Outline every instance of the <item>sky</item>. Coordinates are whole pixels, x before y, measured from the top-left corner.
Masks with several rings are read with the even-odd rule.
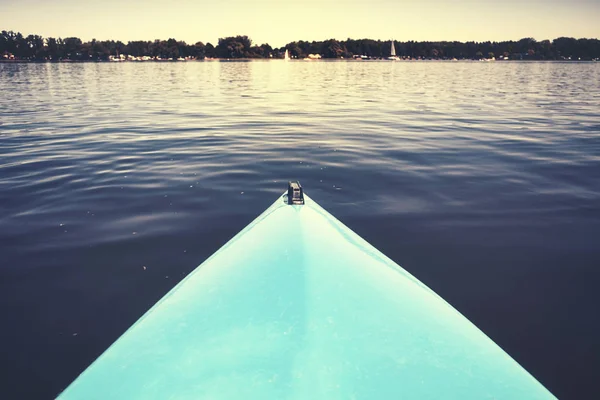
[[[456,0],[452,1],[430,0],[260,0],[253,1],[233,0],[0,0],[0,30],[10,30],[47,37],[62,37],[75,36],[85,40],[148,40],[173,38],[191,43],[198,41],[216,43],[219,37],[247,34],[256,44],[268,43],[277,48],[295,40],[315,40],[357,38],[406,41],[411,40],[419,41],[430,40],[487,41],[516,40],[530,36],[537,40],[552,39],[562,36],[600,38],[600,0]]]

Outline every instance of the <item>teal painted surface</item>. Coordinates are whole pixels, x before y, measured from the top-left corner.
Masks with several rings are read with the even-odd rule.
[[[512,399],[554,399],[548,391],[484,334],[436,294],[341,223],[306,196],[305,206],[287,206],[281,198],[165,296],[104,353],[59,396],[60,400],[77,399]]]

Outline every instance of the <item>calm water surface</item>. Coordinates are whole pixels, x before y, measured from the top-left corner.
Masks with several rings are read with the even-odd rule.
[[[0,64],[0,302],[2,357],[0,364],[0,398],[53,398],[157,300],[263,210],[285,189],[287,179],[299,179],[312,198],[455,306],[560,398],[600,398],[600,311],[600,65],[589,63],[279,62],[146,63],[142,64]]]

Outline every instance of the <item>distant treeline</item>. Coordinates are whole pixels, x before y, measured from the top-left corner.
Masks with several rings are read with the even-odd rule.
[[[558,60],[562,59],[587,60],[595,59],[600,57],[600,39],[580,39],[561,37],[551,41],[545,40],[539,42],[532,38],[525,38],[518,41],[488,42],[448,42],[444,41],[436,42],[418,42],[414,41],[402,42],[394,41],[396,54],[401,57],[432,59],[474,59],[507,57],[513,59]],[[365,55],[371,57],[390,57],[391,46],[389,41],[366,39],[338,41],[330,38],[330,40],[315,42],[298,41],[285,45],[293,56],[302,57],[315,52],[327,58],[351,57],[357,55]]]
[[[20,33],[11,31],[2,31],[0,35],[0,59],[28,60],[32,61],[59,60],[102,61],[116,56],[147,57],[154,59],[254,58],[281,58],[287,48],[292,57],[303,58],[310,54],[318,54],[325,58],[350,58],[354,56],[365,56],[377,58],[390,56],[391,46],[389,41],[366,39],[349,39],[341,41],[333,39],[322,41],[302,41],[292,42],[281,48],[273,48],[268,44],[255,45],[248,36],[240,36],[220,38],[216,46],[210,43],[199,42],[191,44],[173,39],[149,41],[101,41],[94,39],[86,43],[77,37],[60,38],[44,37],[37,35],[24,36]],[[525,38],[518,41],[489,42],[414,42],[394,42],[397,55],[403,57],[433,59],[463,59],[500,58],[542,60],[590,60],[600,58],[600,39],[579,39],[562,37],[552,40],[537,41],[531,38]]]

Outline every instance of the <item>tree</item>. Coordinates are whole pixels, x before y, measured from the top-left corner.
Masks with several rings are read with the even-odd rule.
[[[165,58],[193,57],[199,59],[206,57],[239,58],[267,58],[273,56],[282,57],[286,48],[293,57],[303,58],[310,54],[319,54],[328,58],[350,57],[354,55],[364,55],[372,57],[385,57],[390,55],[390,42],[370,39],[348,39],[341,41],[334,39],[310,42],[301,40],[288,43],[285,47],[273,49],[267,42],[259,46],[253,45],[249,36],[236,36],[220,38],[216,47],[209,43],[196,42],[193,46],[175,39],[148,41],[131,41],[126,44],[120,41],[101,41],[93,39],[87,43],[76,37],[69,37],[64,39],[50,37],[46,38],[32,34],[25,36],[18,32],[2,30],[0,34],[0,57],[8,58],[11,53],[15,58],[25,60],[58,60],[62,59],[83,60],[108,60],[109,56],[123,54],[137,57],[146,56]],[[500,55],[514,59],[558,59],[589,60],[600,57],[600,39],[578,39],[566,37],[561,37],[553,40],[543,40],[539,42],[532,38],[524,38],[518,41],[490,42],[417,42],[413,41],[395,42],[396,54],[402,56],[432,58],[455,58],[478,59]]]
[[[194,57],[197,59],[204,59],[205,57],[205,51],[206,47],[203,42],[196,42],[198,43],[194,44],[190,50],[190,56]]]
[[[260,46],[262,49],[263,56],[266,58],[271,57],[273,52],[273,48],[267,43],[265,43]]]
[[[284,53],[287,49],[291,57],[296,58],[302,58],[306,57],[307,53],[301,48],[298,42],[291,42],[285,46]]]
[[[68,37],[63,40],[64,44],[64,50],[66,54],[66,57],[72,59],[77,59],[80,55],[79,51],[81,47],[82,42],[81,39],[74,37]]]
[[[347,49],[341,43],[334,39],[331,39],[325,42],[325,48],[323,53],[323,57],[328,58],[339,58],[343,56],[347,53]]]
[[[208,42],[205,47],[205,57],[213,58],[216,57],[216,53],[214,45],[213,45],[209,42]]]
[[[249,57],[252,55],[251,48],[252,43],[248,36],[237,36],[233,37],[219,38],[218,44],[215,49],[216,57],[225,58],[240,58]]]

